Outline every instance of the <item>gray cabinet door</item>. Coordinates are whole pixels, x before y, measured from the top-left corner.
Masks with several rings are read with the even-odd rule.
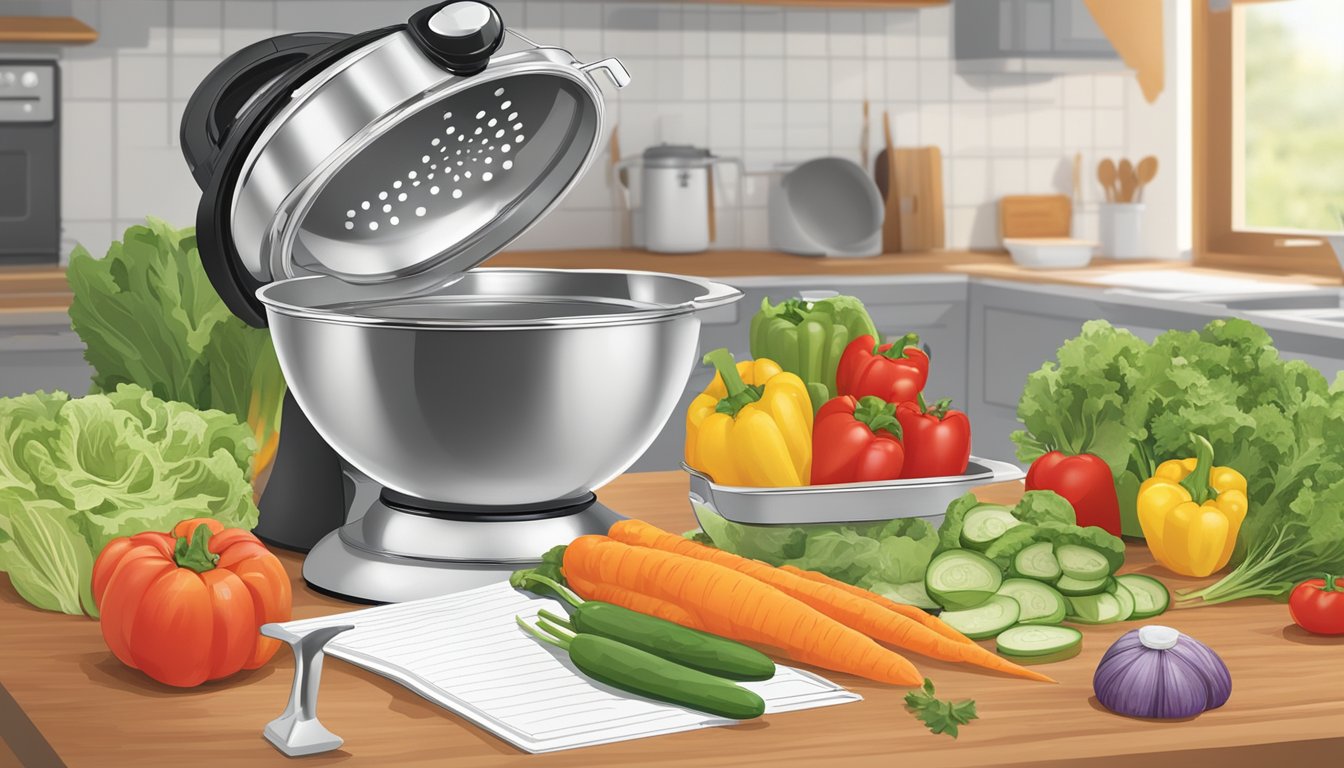
[[[11,315],[0,319],[0,397],[8,397],[40,390],[49,391],[61,390],[77,397],[88,393],[92,372],[83,357],[84,344],[70,328],[68,317],[63,313],[41,313],[32,315]]]
[[[727,347],[739,360],[750,358],[749,331],[751,320],[765,298],[774,303],[812,291],[832,291],[855,296],[864,302],[884,340],[893,340],[911,331],[919,334],[930,353],[931,373],[926,392],[929,399],[951,397],[958,406],[966,401],[967,280],[960,276],[927,275],[902,277],[755,277],[724,280],[744,291],[744,298],[730,307],[724,307],[703,317],[699,355],[719,347]],[[696,368],[679,403],[659,437],[633,466],[631,471],[653,471],[675,469],[681,465],[685,436],[685,412],[690,402],[714,378],[711,368],[701,365]]]

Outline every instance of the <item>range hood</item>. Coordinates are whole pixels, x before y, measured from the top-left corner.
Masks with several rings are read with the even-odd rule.
[[[1095,20],[1083,0],[955,0],[953,4],[954,28],[954,54],[957,72],[963,73],[1013,72],[1053,74],[1124,71],[1125,64]]]

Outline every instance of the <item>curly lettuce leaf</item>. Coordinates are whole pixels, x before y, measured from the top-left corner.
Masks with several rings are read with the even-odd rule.
[[[269,444],[278,425],[285,385],[268,332],[249,327],[230,313],[210,284],[197,253],[194,229],[175,229],[161,220],[149,218],[145,226],[131,226],[102,259],[95,259],[82,246],[73,250],[67,274],[73,295],[70,311],[72,326],[86,345],[85,357],[94,370],[91,392],[114,393],[120,384],[137,384],[163,400],[186,403],[203,410],[220,410],[249,425],[259,447]]]
[[[972,493],[967,493],[954,500],[946,509],[944,519],[938,530],[938,535],[940,548],[944,550],[961,548],[961,535],[967,514],[981,504],[978,498]]]
[[[96,614],[88,595],[89,572],[96,556],[110,539],[149,530],[167,531],[178,521],[193,517],[214,517],[230,527],[253,528],[258,517],[246,471],[254,444],[250,431],[229,414],[217,411],[199,411],[183,403],[163,401],[138,386],[122,384],[113,392],[70,400],[64,393],[43,393],[0,399],[0,530],[0,565],[23,597],[43,609]]]
[[[1036,524],[1051,522],[1067,525],[1077,525],[1076,514],[1071,504],[1065,499],[1053,491],[1042,490],[1040,491],[1029,491],[1023,494],[1017,505],[1011,511],[1013,516],[1025,523]]]
[[[1115,328],[1103,320],[1085,322],[1079,336],[1066,342],[1057,352],[1057,361],[1049,361],[1028,377],[1016,414],[1026,429],[1013,433],[1019,460],[1029,462],[1050,451],[1059,450],[1072,454],[1091,453],[1100,457],[1118,474],[1129,461],[1136,426],[1124,417],[1135,401],[1142,398],[1142,391],[1135,386],[1135,368],[1147,345],[1129,331]]]

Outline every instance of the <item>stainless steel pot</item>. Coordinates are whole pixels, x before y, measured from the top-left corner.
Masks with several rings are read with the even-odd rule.
[[[738,300],[742,293],[728,286],[699,279],[643,272],[477,269],[441,290],[411,298],[351,301],[363,294],[333,277],[305,277],[273,283],[260,291],[285,376],[314,427],[348,462],[384,486],[417,499],[490,507],[563,502],[581,497],[620,474],[643,453],[671,415],[695,363],[701,311]]]

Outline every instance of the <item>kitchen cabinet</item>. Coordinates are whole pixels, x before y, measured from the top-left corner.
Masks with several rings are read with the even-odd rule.
[[[893,340],[909,332],[917,332],[931,359],[931,375],[926,391],[930,400],[951,396],[955,405],[967,401],[967,278],[960,275],[914,275],[885,277],[825,276],[722,278],[744,292],[742,301],[704,314],[698,357],[718,347],[727,347],[739,360],[750,357],[749,332],[751,319],[766,297],[774,303],[809,292],[834,292],[856,296],[863,301],[884,341]],[[713,378],[712,369],[700,363],[695,369],[677,409],[662,432],[631,470],[648,471],[675,469],[681,465],[685,436],[684,413],[690,402]]]
[[[1083,0],[1003,0],[999,2],[983,2],[979,0],[960,0],[953,5],[954,21],[954,52],[959,72],[1026,72],[1049,73],[1108,71],[1124,68],[1119,55],[1094,20]]]
[[[78,397],[89,391],[92,371],[83,358],[84,344],[71,329],[68,315],[63,312],[37,312],[33,313],[0,313],[0,398],[41,390],[50,391],[59,390]]]

